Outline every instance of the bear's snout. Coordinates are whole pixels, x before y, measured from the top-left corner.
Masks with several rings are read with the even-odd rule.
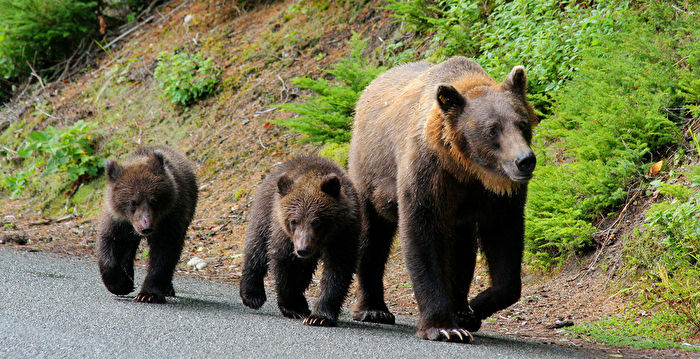
[[[300,230],[302,231],[297,231],[294,235],[294,250],[296,255],[300,258],[307,258],[313,255],[313,245],[312,236],[306,231]]]
[[[150,235],[153,231],[153,222],[152,215],[147,211],[138,211],[136,214],[136,221],[134,225],[135,230],[140,234],[145,236]]]
[[[536,164],[536,159],[535,154],[531,151],[529,151],[520,155],[515,161],[517,167],[519,171],[530,174],[534,171]]]

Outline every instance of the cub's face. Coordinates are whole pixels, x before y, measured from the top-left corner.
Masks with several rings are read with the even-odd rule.
[[[163,166],[163,157],[157,154],[150,157],[142,163],[138,163],[122,166],[112,160],[105,161],[105,168],[108,183],[107,204],[115,215],[130,222],[137,233],[142,236],[152,235],[156,225],[164,214],[172,207],[175,197],[175,189]]]
[[[329,174],[319,179],[312,175],[299,178],[295,182],[285,175],[280,176],[277,184],[278,190],[278,218],[283,229],[293,244],[295,255],[301,258],[310,258],[316,256],[325,244],[325,240],[334,229],[337,217],[341,187],[340,180],[336,174]]]
[[[465,96],[450,85],[439,85],[437,89],[437,99],[439,107],[443,111],[446,124],[452,134],[455,148],[460,154],[476,163],[480,167],[490,172],[517,182],[526,183],[531,179],[536,163],[536,158],[530,147],[532,135],[532,125],[535,120],[532,108],[525,102],[525,73],[523,67],[515,67],[502,85],[479,88],[473,96]]]

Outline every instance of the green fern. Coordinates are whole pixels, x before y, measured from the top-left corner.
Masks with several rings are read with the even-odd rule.
[[[342,143],[350,141],[352,129],[352,118],[355,104],[364,88],[377,76],[387,68],[374,66],[366,62],[362,56],[367,40],[362,38],[355,32],[350,40],[351,51],[349,57],[341,60],[326,72],[334,77],[335,81],[303,77],[291,79],[293,83],[303,89],[309,89],[315,94],[304,102],[275,105],[284,110],[294,112],[300,116],[287,119],[278,119],[273,122],[307,136],[300,141],[319,143]]]

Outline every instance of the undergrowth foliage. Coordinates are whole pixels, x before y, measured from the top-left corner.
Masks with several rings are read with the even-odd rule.
[[[336,81],[331,81],[321,78],[316,80],[306,77],[295,78],[291,81],[300,88],[312,90],[315,95],[309,98],[304,102],[280,104],[276,105],[283,110],[294,112],[300,116],[287,119],[277,119],[274,123],[290,128],[296,132],[307,135],[300,141],[318,143],[344,143],[349,142],[351,136],[354,107],[363,89],[377,76],[387,68],[372,65],[363,58],[362,54],[366,46],[367,39],[362,40],[360,34],[355,33],[350,40],[351,51],[350,56],[333,65],[327,73],[333,76]]]
[[[612,34],[616,21],[626,7],[626,2],[617,0],[589,1],[529,0],[442,0],[438,1],[424,0],[391,0],[388,8],[394,11],[394,16],[400,21],[406,22],[414,32],[430,33],[431,41],[427,55],[430,60],[440,62],[452,56],[459,55],[472,57],[495,78],[503,78],[515,65],[523,65],[528,71],[529,98],[540,113],[548,113],[550,104],[549,92],[557,89],[576,72],[581,51],[598,42],[599,36]]]
[[[679,80],[684,70],[676,71],[677,51],[684,44],[668,42],[672,33],[659,35],[652,25],[634,21],[626,26],[626,30],[603,40],[600,45],[592,47],[582,53],[580,69],[570,82],[554,94],[553,116],[539,126],[535,146],[538,150],[538,169],[530,185],[530,194],[526,213],[527,221],[528,251],[534,254],[534,261],[547,265],[590,243],[594,228],[591,223],[595,216],[604,215],[621,204],[626,198],[628,185],[644,175],[643,164],[665,147],[680,140],[678,125],[662,109],[679,105],[677,96]]]
[[[163,89],[161,96],[167,98],[170,102],[186,106],[191,104],[196,100],[201,99],[214,92],[219,81],[220,70],[215,65],[212,58],[203,59],[200,53],[192,54],[185,52],[174,53],[160,52],[159,57],[158,64],[155,70],[154,77],[159,86]]]
[[[103,160],[95,155],[95,149],[100,133],[96,129],[96,124],[79,120],[72,125],[61,129],[50,126],[43,130],[31,132],[17,151],[16,156],[21,159],[21,168],[10,174],[0,174],[0,184],[15,198],[24,193],[29,186],[52,174],[58,174],[65,183],[64,187],[81,179],[95,177],[103,166]]]
[[[97,1],[73,0],[0,0],[0,57],[0,75],[6,79],[14,77],[28,70],[27,62],[40,66],[57,60],[64,56],[84,37],[96,31],[97,17],[96,11]]]
[[[33,68],[36,73],[47,81],[58,77],[63,71],[62,62],[73,56],[81,44],[88,48],[87,44],[100,40],[100,24],[97,14],[104,14],[109,27],[133,20],[139,11],[153,2],[149,0],[107,0],[103,1],[81,0],[0,0],[0,103],[5,101],[11,94],[12,86],[18,84],[31,73]]]

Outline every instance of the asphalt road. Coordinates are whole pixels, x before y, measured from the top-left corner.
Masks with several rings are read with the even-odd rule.
[[[354,322],[344,313],[337,328],[321,328],[302,326],[301,321],[282,318],[272,298],[258,311],[245,308],[239,300],[237,287],[176,277],[174,285],[178,297],[163,305],[135,303],[128,297],[113,296],[102,286],[95,261],[82,258],[24,251],[0,247],[0,358],[55,358],[59,357],[82,358],[261,358],[272,357],[295,358],[457,358],[570,358],[591,357],[591,353],[519,341],[503,337],[477,333],[473,344],[459,344],[431,342],[415,338],[413,322],[408,318],[398,318],[395,326],[375,325]],[[138,271],[137,284],[143,280],[144,271]]]

